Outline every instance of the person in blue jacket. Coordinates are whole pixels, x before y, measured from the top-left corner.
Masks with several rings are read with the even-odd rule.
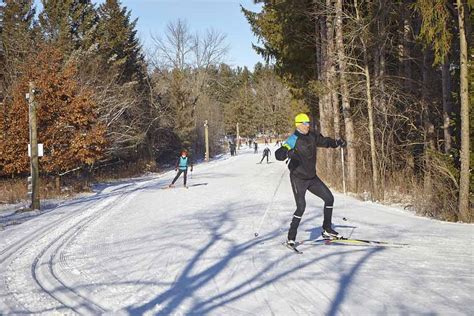
[[[290,179],[294,196],[296,203],[296,208],[289,228],[287,245],[294,247],[297,231],[299,225],[306,206],[305,195],[307,190],[324,200],[324,216],[322,228],[322,236],[327,239],[342,238],[340,234],[332,228],[332,214],[334,201],[334,197],[329,189],[316,174],[316,169],[317,147],[324,147],[328,148],[345,147],[347,143],[342,139],[333,139],[329,137],[325,137],[318,132],[310,130],[310,119],[307,114],[301,113],[295,117],[296,130],[275,153],[276,160],[282,161],[289,158]]]
[[[183,150],[181,153],[180,157],[177,159],[175,167],[175,171],[179,171],[178,172],[169,187],[173,187],[175,183],[182,173],[184,174],[184,187],[188,188],[187,187],[186,185],[187,181],[187,176],[188,166],[190,166],[190,170],[192,173],[193,169],[193,165],[191,160],[188,156],[187,150]]]

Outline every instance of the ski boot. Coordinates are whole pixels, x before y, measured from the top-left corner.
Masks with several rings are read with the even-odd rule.
[[[297,245],[295,241],[293,240],[287,240],[287,241],[283,243],[283,245],[295,252],[299,254],[300,254],[304,253],[302,252],[296,248]]]
[[[321,234],[323,239],[333,240],[334,239],[343,239],[344,237],[336,231],[330,227],[329,227],[321,229],[323,230]]]

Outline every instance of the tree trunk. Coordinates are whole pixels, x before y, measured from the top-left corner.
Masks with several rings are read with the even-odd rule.
[[[433,192],[433,186],[431,172],[430,150],[431,151],[435,150],[434,133],[435,131],[434,126],[430,118],[431,114],[429,107],[430,100],[429,99],[429,82],[431,62],[431,58],[430,57],[431,53],[427,48],[423,52],[422,88],[422,96],[421,96],[424,133],[424,195],[427,200],[430,200]]]
[[[334,79],[334,72],[333,63],[334,51],[333,34],[334,30],[332,21],[332,17],[329,12],[326,16],[326,32],[325,36],[326,40],[326,57],[324,61],[325,62],[326,76],[326,80],[325,85],[327,90],[325,108],[326,106],[326,119],[328,130],[324,133],[328,133],[324,136],[331,136],[332,133],[328,132],[331,130],[330,126],[334,124],[330,123],[331,119],[334,119],[332,115],[334,107],[333,90],[332,86]],[[333,151],[325,151],[328,159],[328,171],[333,170],[334,166],[334,155]],[[331,8],[331,0],[326,0],[326,10],[330,10],[328,9]]]
[[[368,110],[368,125],[370,144],[371,159],[372,175],[372,191],[375,198],[379,198],[379,187],[378,170],[375,138],[373,105],[372,98],[371,80],[366,42],[365,38],[365,34],[360,34],[360,40],[363,48],[364,66],[364,72],[366,84],[367,112]],[[356,18],[359,23],[361,21],[358,6],[358,1],[354,0],[354,5],[356,14]]]
[[[329,13],[328,13],[326,21],[326,28],[327,34],[326,38],[327,44],[327,70],[328,72],[326,84],[329,90],[329,94],[328,99],[331,101],[328,105],[328,109],[334,114],[333,119],[333,131],[335,137],[340,137],[340,114],[338,101],[338,97],[336,81],[336,77],[335,58],[334,27],[334,15],[330,12],[332,12],[332,5],[331,0],[326,0],[326,6]],[[330,133],[326,136],[332,136]]]
[[[325,21],[321,19],[320,23],[321,53],[321,68],[319,82],[324,84],[324,88],[319,100],[320,120],[320,131],[323,135],[329,133],[329,118],[327,114],[328,103],[330,102],[330,94],[326,86],[327,82],[328,72],[328,68],[327,29]],[[331,170],[333,163],[333,156],[327,151],[322,151],[326,164],[326,170]]]
[[[400,9],[401,13],[401,23],[402,29],[400,33],[404,37],[400,40],[399,49],[400,72],[400,76],[405,78],[404,82],[404,86],[407,93],[413,91],[412,86],[412,78],[410,56],[410,39],[411,35],[410,14],[410,10],[407,9],[408,3],[405,1],[403,1],[399,4],[403,7]]]
[[[372,190],[377,198],[379,194],[378,175],[377,159],[376,150],[375,136],[374,127],[374,120],[372,98],[369,69],[365,47],[364,50],[364,61],[365,65],[364,66],[366,81],[366,91],[367,103],[369,126],[370,145],[371,151],[372,173]]]
[[[461,108],[461,151],[460,155],[461,163],[460,181],[459,204],[459,208],[460,220],[466,222],[472,222],[472,212],[469,206],[469,189],[470,171],[469,169],[470,151],[469,111],[468,73],[467,40],[465,26],[465,7],[463,1],[457,0],[458,12],[460,43],[460,63],[461,67],[460,72],[460,86]]]
[[[449,61],[445,61],[445,62],[442,66],[442,84],[443,106],[443,119],[444,141],[444,148],[446,155],[450,152],[452,145],[451,133],[450,124],[450,114],[452,110],[450,92],[451,94],[451,82],[449,68]]]
[[[387,73],[386,52],[386,46],[389,41],[387,39],[390,32],[386,23],[389,18],[390,10],[393,10],[388,3],[390,0],[383,0],[379,5],[383,13],[378,24],[378,32],[382,40],[380,45],[379,45],[376,56],[379,61],[374,63],[378,69],[375,73],[375,86],[379,96],[374,96],[374,109],[380,109],[383,114],[383,122],[382,127],[379,128],[380,134],[379,146],[376,151],[378,154],[378,158],[376,162],[378,181],[376,193],[380,199],[384,200],[385,190],[385,183],[387,166],[390,162],[394,165],[395,163],[388,158],[393,156],[392,152],[394,143],[392,128],[388,127],[391,125],[388,114],[388,100],[386,92],[385,78]],[[377,126],[376,118],[374,118],[374,126]]]
[[[353,119],[352,118],[351,107],[349,99],[349,89],[346,75],[347,67],[343,41],[342,18],[342,0],[336,0],[336,48],[338,56],[338,62],[340,74],[340,80],[343,111],[346,137],[348,144],[348,154],[347,158],[348,164],[348,191],[357,192],[356,161],[355,138]]]

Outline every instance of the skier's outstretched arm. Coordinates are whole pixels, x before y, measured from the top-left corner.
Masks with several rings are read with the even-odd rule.
[[[329,137],[326,137],[319,133],[318,133],[314,136],[316,139],[316,143],[317,147],[322,147],[329,148],[329,147],[333,148],[342,147],[346,147],[346,142],[343,138],[338,139],[334,139]]]

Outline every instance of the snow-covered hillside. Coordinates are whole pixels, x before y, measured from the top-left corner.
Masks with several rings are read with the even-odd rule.
[[[282,246],[295,207],[285,163],[257,164],[261,156],[245,150],[235,157],[225,157],[207,164],[198,164],[189,180],[190,189],[183,188],[179,179],[177,189],[161,189],[171,182],[174,172],[97,187],[96,194],[63,203],[18,225],[7,225],[0,233],[0,314],[76,314],[244,315],[474,315],[474,225],[447,223],[416,216],[406,211],[361,201],[336,193],[333,221],[336,230],[348,237],[410,244],[402,247],[389,246],[385,247],[342,245],[328,245],[306,242],[299,247],[305,254],[299,255]],[[319,238],[322,221],[322,201],[307,192],[307,208],[298,232],[298,241]],[[258,239],[254,235],[266,210],[267,215],[259,230]],[[4,215],[2,221],[7,224],[13,219]]]

